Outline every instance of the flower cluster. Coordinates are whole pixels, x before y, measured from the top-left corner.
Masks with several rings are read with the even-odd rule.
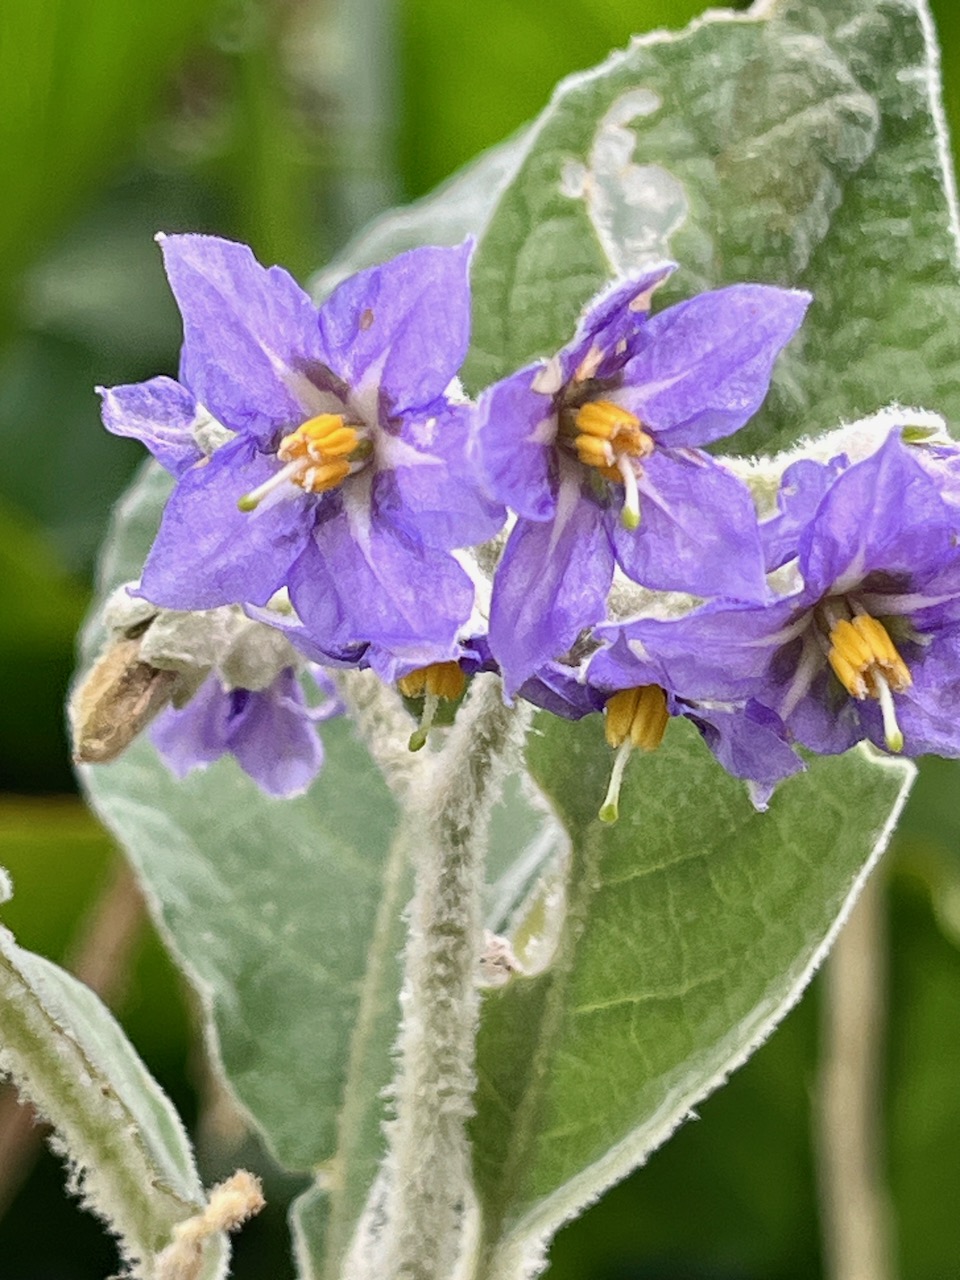
[[[737,431],[761,406],[779,353],[798,330],[811,298],[802,292],[755,284],[733,285],[652,313],[652,294],[674,269],[669,263],[618,283],[589,306],[569,342],[557,354],[512,373],[470,402],[456,379],[469,342],[469,245],[419,248],[345,280],[319,308],[281,268],[263,269],[246,247],[201,235],[160,238],[168,275],[184,320],[180,376],[102,391],[107,429],[141,439],[177,480],[136,593],[155,606],[184,612],[240,605],[322,667],[365,666],[425,705],[412,747],[422,746],[439,700],[457,698],[475,670],[500,670],[505,692],[570,718],[601,711],[617,757],[602,817],[615,817],[620,776],[631,751],[656,748],[672,714],[692,719],[723,767],[749,783],[760,807],[780,780],[804,767],[796,746],[831,754],[866,738],[888,751],[960,753],[960,467],[956,450],[909,441],[894,429],[863,458],[799,459],[783,473],[776,514],[762,521],[747,482],[703,448]],[[246,696],[208,682],[184,710],[167,712],[154,737],[178,771],[230,749],[242,763],[249,741],[300,764],[258,771],[281,791],[320,762],[303,737],[309,714],[291,670],[270,689]],[[667,593],[681,608],[650,607],[651,593]],[[293,613],[265,609],[281,591]]]

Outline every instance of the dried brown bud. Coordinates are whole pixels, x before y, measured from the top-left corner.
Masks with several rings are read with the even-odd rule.
[[[74,758],[78,763],[104,763],[113,760],[127,747],[170,700],[180,678],[177,672],[157,669],[139,659],[143,631],[134,637],[122,636],[109,643],[71,697],[69,714],[72,730]]]

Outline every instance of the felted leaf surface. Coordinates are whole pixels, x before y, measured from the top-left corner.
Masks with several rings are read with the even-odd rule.
[[[204,1198],[187,1137],[173,1107],[144,1066],[119,1025],[94,993],[54,963],[19,947],[7,929],[0,929],[0,1071],[10,1074],[19,1089],[54,1126],[59,1144],[70,1159],[76,1186],[86,1202],[118,1235],[121,1251],[139,1277],[152,1280],[155,1256],[170,1242],[173,1226],[203,1208]],[[216,1237],[208,1247],[203,1277],[221,1275],[227,1256],[226,1240]]]
[[[211,1017],[217,1051],[230,1084],[286,1168],[310,1169],[333,1157],[337,1142],[337,1116],[389,849],[395,809],[385,785],[345,719],[323,725],[327,762],[319,780],[306,796],[287,802],[267,798],[229,757],[179,783],[143,738],[114,763],[82,771],[94,808],[125,847],[144,884],[155,915],[175,955],[200,992]],[[139,573],[170,483],[160,469],[149,465],[119,508],[102,562],[100,597]],[[88,654],[100,638],[94,623],[86,638]]]
[[[914,771],[909,763],[878,759],[859,749],[837,759],[813,761],[808,772],[782,785],[766,814],[755,813],[740,783],[721,772],[689,723],[674,720],[660,750],[630,763],[617,825],[606,828],[596,817],[610,762],[598,717],[575,726],[541,715],[529,744],[529,764],[572,840],[564,921],[552,965],[535,979],[518,978],[486,998],[480,1035],[477,1108],[473,1131],[486,1241],[482,1277],[521,1276],[559,1225],[666,1139],[699,1100],[745,1059],[798,997],[867,870],[882,849]]]
[[[771,451],[892,402],[923,405],[955,417],[960,404],[960,357],[952,337],[960,317],[955,216],[930,17],[923,0],[845,0],[827,5],[798,1],[757,6],[752,16],[713,12],[678,36],[654,32],[592,71],[568,78],[524,138],[525,152],[485,228],[474,265],[474,343],[464,378],[474,391],[532,358],[551,354],[569,337],[580,309],[609,279],[668,256],[681,264],[659,303],[744,279],[808,288],[815,299],[800,334],[780,360],[769,402],[733,442],[737,452]]]

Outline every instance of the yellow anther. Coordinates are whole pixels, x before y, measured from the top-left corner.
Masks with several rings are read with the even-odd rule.
[[[647,456],[653,451],[653,440],[643,429],[638,418],[630,412],[611,402],[602,400],[592,400],[582,405],[576,412],[575,423],[578,434],[577,445],[582,437],[594,437],[610,442],[616,455],[625,454],[640,457]]]
[[[662,741],[669,718],[664,690],[657,684],[626,689],[612,695],[605,704],[605,733],[608,744],[616,748],[629,738],[632,747],[648,752],[655,750]]]
[[[627,529],[636,529],[640,522],[640,515],[637,470],[631,459],[648,457],[654,449],[654,440],[642,427],[638,418],[627,410],[609,401],[592,399],[576,409],[569,437],[582,464],[595,468],[607,480],[624,485],[624,497],[620,520]]]
[[[595,467],[605,471],[614,468],[614,452],[608,441],[594,436],[582,434],[575,438],[575,446],[579,460],[586,465]]]
[[[291,476],[292,481],[309,492],[320,492],[338,485],[351,471],[349,459],[358,449],[361,443],[360,435],[356,427],[346,424],[341,414],[321,414],[303,423],[293,432],[282,438],[277,453],[278,459],[285,463],[303,462],[305,465]]]
[[[308,466],[295,478],[295,482],[308,492],[319,493],[337,487],[351,472],[350,462],[346,460],[335,460]]]
[[[852,620],[852,625],[868,644],[878,660],[885,666],[897,666],[902,669],[908,685],[912,682],[908,671],[883,624],[869,614],[858,614]]]
[[[455,700],[462,694],[466,683],[466,676],[457,662],[449,661],[432,664],[415,670],[397,681],[397,687],[404,697],[415,698],[428,694],[449,700]]]
[[[840,651],[842,656],[849,664],[858,669],[865,669],[871,662],[873,654],[869,641],[851,621],[842,618],[833,628],[830,635],[831,644]]]
[[[319,438],[309,437],[306,452],[311,458],[328,460],[333,458],[347,456],[355,451],[358,445],[358,433],[354,427],[342,426]]]
[[[341,414],[321,414],[301,424],[298,428],[281,439],[277,452],[277,460],[285,464],[266,481],[240,498],[237,505],[241,511],[253,511],[263,500],[286,484],[291,483],[310,493],[322,493],[341,484],[370,452],[369,442],[363,438],[357,427],[347,424]]]
[[[401,695],[410,698],[424,697],[424,704],[419,725],[411,735],[408,746],[411,751],[419,751],[426,744],[428,735],[435,718],[440,700],[454,700],[460,697],[466,685],[466,676],[457,662],[449,661],[432,664],[415,670],[396,681]]]
[[[452,661],[434,664],[428,669],[427,684],[427,690],[446,700],[455,700],[461,696],[466,684],[466,677],[459,663]]]
[[[608,744],[617,751],[606,795],[598,815],[601,821],[608,824],[617,821],[619,810],[619,796],[625,769],[631,753],[635,748],[648,753],[655,750],[662,741],[669,718],[665,691],[657,684],[630,688],[614,694],[605,703],[605,734]]]
[[[868,614],[855,615],[851,620],[842,619],[835,624],[829,635],[831,647],[827,656],[831,666],[841,683],[850,695],[860,700],[870,697],[880,700],[884,686],[895,692],[901,692],[912,684],[910,672],[896,648],[883,624]]]
[[[840,682],[850,695],[860,700],[865,699],[868,695],[867,685],[858,667],[853,665],[833,646],[828,653],[828,661],[830,665]]]
[[[422,668],[414,671],[405,676],[398,679],[397,688],[404,697],[411,698],[416,698],[424,695],[426,686],[426,675],[428,668]]]

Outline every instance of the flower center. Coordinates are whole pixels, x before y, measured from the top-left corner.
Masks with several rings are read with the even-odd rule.
[[[669,718],[665,691],[658,684],[631,688],[617,692],[607,699],[605,706],[605,734],[608,744],[617,751],[606,796],[599,812],[600,821],[611,823],[617,820],[620,789],[625,768],[630,755],[634,749],[650,752],[656,749],[662,742]]]
[[[896,719],[892,693],[905,691],[912,683],[910,672],[882,623],[867,613],[857,613],[850,618],[840,618],[831,624],[827,658],[839,681],[850,695],[860,701],[871,697],[880,703],[887,746],[892,751],[902,751],[903,736]]]
[[[324,413],[308,420],[280,440],[276,457],[285,465],[268,480],[241,498],[238,504],[242,511],[254,510],[271,492],[289,481],[309,493],[320,493],[337,487],[351,474],[358,470],[370,456],[372,447],[360,426],[348,423],[342,414]]]
[[[625,492],[621,517],[625,527],[633,529],[639,525],[640,517],[636,467],[633,459],[641,459],[653,453],[654,442],[635,415],[610,401],[600,399],[587,401],[574,411],[571,425],[566,434],[581,463],[598,471],[605,479],[623,484]]]
[[[408,744],[411,751],[418,751],[424,746],[433,723],[441,700],[455,701],[463,694],[467,677],[457,661],[437,662],[415,670],[397,680],[398,691],[406,698],[424,697],[424,704],[418,727],[411,736]]]

